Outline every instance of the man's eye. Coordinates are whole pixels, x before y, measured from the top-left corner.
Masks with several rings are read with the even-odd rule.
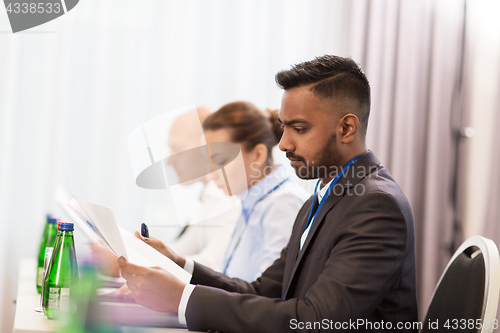
[[[305,131],[305,129],[303,128],[294,128],[294,129],[297,133],[301,133]]]

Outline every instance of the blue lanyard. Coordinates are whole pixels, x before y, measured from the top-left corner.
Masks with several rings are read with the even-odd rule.
[[[311,222],[311,217],[314,205],[312,203],[307,222],[304,232],[306,231],[309,226],[309,222],[312,228],[313,221],[314,222],[319,211],[334,187],[342,176],[347,170],[351,166],[363,155],[359,155],[354,158],[347,163],[336,176],[332,181],[327,191],[323,197],[317,208],[312,221]],[[320,178],[317,183],[314,191],[313,200],[316,200],[317,189],[321,180]],[[285,301],[287,293],[285,291],[285,295],[282,297]]]
[[[248,214],[245,214],[242,212],[245,221],[245,225],[243,230],[241,232],[237,242],[233,249],[233,250],[230,256],[227,261],[226,265],[223,271],[224,274],[226,274],[229,265],[238,246],[245,231],[248,226],[248,221],[255,208],[256,205],[274,191],[287,181],[290,179],[288,177],[268,192],[257,201],[255,203],[252,207]],[[236,234],[237,230],[236,227],[232,237],[233,239]]]
[[[347,170],[351,166],[363,155],[359,155],[354,158],[347,163],[335,177],[332,181],[325,194],[322,198],[318,206],[314,215],[313,220],[311,220],[314,204],[311,205],[311,207],[308,218],[308,222],[305,227],[304,232],[308,229],[307,228],[313,224],[319,211],[334,187],[342,176]],[[320,178],[317,183],[314,191],[313,200],[316,200],[317,189],[321,180]]]

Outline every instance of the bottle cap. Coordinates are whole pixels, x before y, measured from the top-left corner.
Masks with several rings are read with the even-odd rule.
[[[62,231],[73,231],[74,229],[74,224],[69,222],[61,222],[60,229]]]
[[[59,223],[58,222],[58,219],[57,218],[49,217],[48,219],[48,223],[55,224]]]

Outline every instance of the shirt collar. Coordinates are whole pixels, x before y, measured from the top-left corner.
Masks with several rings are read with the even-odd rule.
[[[250,209],[259,201],[263,198],[271,191],[280,184],[284,182],[289,176],[287,171],[284,167],[280,166],[276,166],[275,170],[262,179],[256,184],[251,187],[246,191],[243,192],[240,196],[242,203],[242,209],[247,212]]]
[[[321,187],[322,182],[318,182],[317,185],[316,190],[318,197],[320,203],[322,199],[328,190],[328,189],[335,178],[335,176],[331,181],[326,184],[325,186]],[[359,158],[359,157],[360,156],[356,157]],[[357,159],[356,160],[357,162]]]
[[[333,180],[333,178],[331,181],[326,184],[326,185],[321,188],[321,182],[318,182],[317,187],[317,195],[320,203],[323,197],[326,193]]]
[[[201,194],[201,200],[204,201],[208,201],[210,198],[215,197],[220,197],[221,192],[224,195],[222,191],[217,187],[216,183],[212,180],[209,180],[211,181],[208,181],[206,185],[205,185]]]

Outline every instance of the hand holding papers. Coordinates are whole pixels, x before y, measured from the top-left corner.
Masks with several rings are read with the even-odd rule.
[[[122,256],[129,262],[141,266],[149,267],[156,266],[160,267],[171,273],[183,283],[190,283],[191,275],[172,261],[153,248],[141,241],[132,234],[118,225],[112,212],[109,208],[90,203],[74,196],[75,202],[70,206],[76,213],[88,218],[87,222],[95,233],[118,257]],[[79,213],[77,206],[82,210]]]
[[[184,288],[188,284],[181,281],[168,271],[157,268],[148,268],[135,265],[127,261],[122,256],[118,260],[122,276],[126,280],[132,294],[137,303],[155,311],[166,312],[177,312]]]

